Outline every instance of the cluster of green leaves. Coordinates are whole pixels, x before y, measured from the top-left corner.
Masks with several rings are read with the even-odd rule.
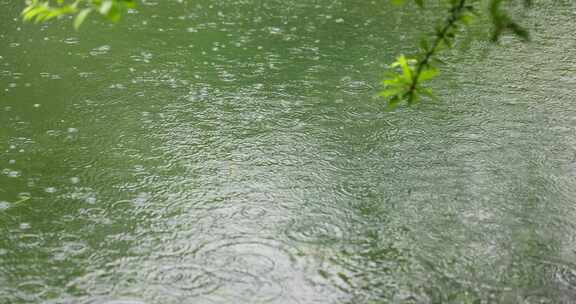
[[[91,12],[96,12],[113,22],[117,22],[120,18],[122,14],[126,9],[135,7],[135,0],[76,0],[72,1],[62,0],[27,0],[25,9],[22,12],[23,19],[26,21],[43,22],[66,15],[70,15],[74,16],[74,26],[77,30]]]
[[[529,40],[529,32],[515,21],[510,16],[506,10],[502,9],[502,5],[507,1],[504,0],[491,0],[490,5],[489,11],[491,19],[493,24],[492,41],[497,42],[499,38],[504,32],[509,31],[522,39],[526,41]],[[532,7],[532,0],[524,0],[525,7]]]
[[[401,55],[389,66],[391,70],[386,72],[385,78],[382,82],[385,88],[379,95],[388,98],[388,106],[391,108],[396,107],[399,102],[406,100],[410,104],[418,100],[421,95],[435,98],[431,90],[420,85],[416,85],[425,81],[433,79],[438,73],[438,69],[430,65],[419,69],[418,61],[415,59],[409,59]]]
[[[406,102],[409,106],[424,96],[435,98],[430,89],[422,86],[423,82],[428,81],[436,77],[439,73],[436,64],[443,62],[438,59],[438,54],[441,50],[453,47],[459,28],[463,25],[468,25],[481,14],[478,9],[482,4],[483,0],[447,0],[449,4],[449,13],[447,18],[436,28],[432,38],[421,40],[419,52],[410,59],[403,55],[399,56],[389,67],[382,82],[383,88],[379,95],[387,99],[388,108],[396,107],[401,102]],[[524,40],[529,40],[529,32],[514,21],[503,7],[504,2],[510,2],[514,0],[488,0],[489,16],[493,26],[491,40],[496,43],[503,33],[509,31]],[[414,0],[415,4],[421,8],[424,8],[424,0]],[[391,0],[396,4],[403,4],[405,0]],[[531,6],[531,0],[523,0],[526,6]]]
[[[388,107],[395,107],[399,102],[404,101],[411,104],[419,100],[420,96],[424,95],[430,97],[434,97],[430,89],[423,87],[421,83],[432,79],[438,75],[438,70],[434,65],[438,59],[435,55],[444,47],[451,47],[457,30],[460,23],[468,23],[472,17],[474,12],[474,7],[466,4],[466,0],[451,0],[450,14],[446,21],[443,25],[437,27],[434,39],[431,44],[426,40],[422,40],[420,46],[420,52],[415,59],[408,59],[403,55],[399,56],[395,62],[390,65],[391,70],[387,72],[386,77],[383,81],[384,90],[379,94],[388,99]],[[418,6],[423,7],[424,4],[422,0],[414,0]],[[397,2],[400,0],[393,0]]]

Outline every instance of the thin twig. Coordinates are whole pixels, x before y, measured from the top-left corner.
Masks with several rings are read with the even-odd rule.
[[[432,47],[427,51],[422,59],[417,64],[416,72],[413,76],[412,83],[407,93],[408,101],[411,102],[414,96],[415,92],[417,88],[419,78],[425,66],[427,66],[432,57],[435,55],[441,42],[446,39],[446,35],[451,28],[455,26],[456,23],[459,19],[461,13],[465,6],[467,0],[460,0],[459,4],[451,8],[451,15],[447,20],[446,24],[438,34],[434,42]]]
[[[18,201],[13,203],[13,206],[18,206],[18,205],[27,201],[32,198],[30,197],[24,197]]]

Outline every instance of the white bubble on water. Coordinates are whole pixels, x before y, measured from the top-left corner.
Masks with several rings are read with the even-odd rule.
[[[109,86],[109,88],[114,89],[125,89],[125,86],[122,84],[113,84]]]
[[[4,201],[0,201],[0,211],[5,210],[9,208],[10,208],[11,204],[8,202]]]
[[[16,178],[20,176],[20,172],[18,171],[12,170],[8,172],[7,175],[9,177]]]
[[[57,189],[54,187],[48,187],[44,189],[45,191],[45,192],[49,193],[53,193],[57,192]]]
[[[276,27],[270,27],[269,30],[270,34],[279,34],[283,31],[280,28]]]

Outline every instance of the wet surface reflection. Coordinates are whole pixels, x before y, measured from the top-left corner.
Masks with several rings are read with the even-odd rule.
[[[18,20],[19,5],[0,0],[0,195],[0,303],[101,304],[194,303],[571,303],[576,296],[575,226],[576,112],[571,103],[576,63],[572,56],[571,4],[546,5],[532,14],[553,26],[534,29],[534,43],[527,45],[510,40],[486,50],[482,45],[449,56],[451,64],[435,86],[444,102],[385,112],[381,101],[374,98],[385,63],[412,44],[435,17],[397,9],[384,2],[331,1],[145,1],[116,27],[92,18],[76,33],[66,21],[42,25],[23,24]]]

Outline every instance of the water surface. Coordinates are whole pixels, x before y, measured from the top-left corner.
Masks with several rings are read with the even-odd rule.
[[[22,6],[16,1],[0,1],[0,289],[0,303],[60,303],[113,304],[165,303],[573,303],[576,294],[576,110],[573,104],[576,66],[573,4],[552,1],[528,13],[526,22],[533,27],[533,43],[523,44],[507,36],[498,47],[481,43],[447,52],[443,75],[433,85],[442,102],[386,112],[376,95],[385,65],[401,52],[409,52],[434,21],[434,13],[421,15],[411,7],[396,9],[384,1],[335,0],[269,1],[144,1],[116,27],[93,17],[76,33],[66,20],[44,25],[23,24],[17,17]]]

